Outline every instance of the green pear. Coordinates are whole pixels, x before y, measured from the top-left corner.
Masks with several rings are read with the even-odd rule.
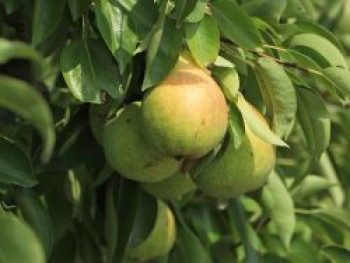
[[[160,256],[167,254],[171,249],[175,243],[176,233],[176,228],[174,215],[167,205],[163,202],[157,199],[157,213],[153,229],[147,237],[141,243],[136,246],[131,248],[128,252],[129,257],[144,261]]]
[[[147,192],[155,197],[167,200],[176,199],[187,193],[188,193],[196,189],[196,186],[190,177],[189,173],[181,171],[159,182],[151,183],[144,183],[140,186]]]
[[[199,189],[211,196],[224,199],[231,198],[244,193],[255,190],[263,186],[267,179],[275,164],[275,151],[272,145],[256,136],[250,129],[248,125],[245,124],[246,133],[240,146],[237,149],[231,136],[229,139],[222,153],[210,165],[206,170],[194,179]],[[238,108],[245,106],[253,107],[245,102],[245,104],[237,103]],[[259,118],[264,118],[256,109],[255,112]],[[268,125],[266,121],[264,120],[265,125]]]
[[[127,178],[141,182],[154,182],[162,180],[176,173],[180,168],[181,162],[173,158],[165,156],[157,151],[147,143],[146,138],[141,136],[142,130],[140,125],[141,121],[140,103],[134,103],[127,106],[117,113],[117,116],[105,125],[103,133],[103,146],[106,158],[109,165],[123,176]]]
[[[189,57],[181,56],[174,70],[157,86],[145,94],[142,105],[143,126],[147,137],[154,146],[159,150],[170,156],[193,158],[197,158],[206,154],[222,140],[227,130],[228,118],[228,108],[223,93],[207,71],[198,67]]]

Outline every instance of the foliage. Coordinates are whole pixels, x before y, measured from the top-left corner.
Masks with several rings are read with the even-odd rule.
[[[166,235],[155,236],[160,213],[174,213],[176,225],[176,239],[173,247],[162,247],[163,255],[146,261],[155,263],[202,262],[308,262],[350,262],[350,113],[348,109],[350,98],[350,57],[343,54],[350,54],[350,0],[278,0],[128,0],[0,0],[0,261],[12,263],[23,262],[70,262],[74,263],[105,262],[135,263],[131,251],[138,246],[149,249],[149,240],[161,241]],[[199,189],[177,199],[165,201],[159,213],[159,200],[145,192],[139,183],[126,179],[107,165],[99,137],[105,123],[124,105],[142,99],[144,93],[162,81],[174,67],[181,51],[189,50],[199,67],[210,69],[223,91],[230,106],[228,133],[238,148],[244,135],[244,118],[255,134],[276,146],[277,164],[266,185],[259,190],[227,200],[217,200],[204,195]],[[234,103],[238,92],[266,116],[272,128],[272,133],[249,110],[240,112]],[[189,172],[195,178],[221,153],[219,148],[198,160]],[[151,246],[150,251],[158,250]]]

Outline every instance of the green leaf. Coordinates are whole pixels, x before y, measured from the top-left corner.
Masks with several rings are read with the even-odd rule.
[[[245,135],[245,129],[243,117],[240,111],[234,102],[229,104],[230,109],[229,114],[229,123],[228,130],[233,139],[236,150],[241,144]]]
[[[280,178],[274,170],[270,175],[267,185],[263,188],[262,193],[262,200],[263,206],[266,212],[269,216],[276,227],[285,248],[289,248],[292,237],[294,232],[295,226],[294,204],[290,194]]]
[[[58,26],[61,20],[65,6],[65,0],[54,0],[50,1],[42,0],[35,0],[33,17],[32,40],[32,44],[35,46],[39,44],[45,40],[53,34],[55,30]]]
[[[191,11],[185,19],[185,22],[191,23],[195,23],[201,21],[203,18],[206,12],[207,8],[207,0],[197,0],[196,3],[196,5]],[[187,14],[186,10],[191,10],[189,9],[185,9],[184,13]]]
[[[108,51],[104,49],[100,42],[92,40],[75,40],[68,44],[63,51],[61,58],[61,70],[68,87],[74,96],[81,101],[86,102],[101,103],[101,90],[106,91],[112,98],[120,98],[123,93],[120,86],[120,77],[118,73],[119,71]]]
[[[313,246],[313,244],[309,242],[304,240],[300,237],[296,237],[298,238],[294,238],[291,244],[290,251],[287,255],[288,258],[291,263],[317,263],[321,262],[318,257],[316,250]]]
[[[327,190],[335,185],[335,184],[332,183],[327,179],[320,176],[314,175],[307,175],[301,183],[294,189],[293,193],[293,197],[298,200],[302,202],[308,197],[316,195],[321,192]]]
[[[117,244],[118,234],[118,227],[117,214],[115,200],[115,192],[117,188],[116,182],[117,182],[116,178],[113,178],[109,183],[106,190],[105,197],[106,197],[105,204],[106,209],[105,226],[105,236],[107,244],[107,263],[112,263]]]
[[[127,64],[129,63],[136,48],[136,45],[138,41],[137,37],[130,27],[130,17],[128,13],[122,9],[120,5],[117,1],[109,0],[100,0],[96,2],[96,6],[95,10],[97,25],[102,36],[110,51],[114,56],[119,64],[121,71],[123,72]]]
[[[30,263],[46,263],[45,254],[43,249],[36,235],[29,226],[21,221],[15,217],[10,215],[0,215],[0,262],[23,263],[23,262]]]
[[[331,42],[322,36],[310,33],[301,33],[303,34],[298,34],[293,37],[289,42],[289,46],[297,50],[314,59],[320,66],[324,67],[329,67],[333,66],[335,67],[339,66],[340,67],[347,68],[347,64],[345,58],[336,46]]]
[[[298,88],[297,91],[298,111],[297,112],[298,119],[305,135],[308,146],[308,148],[313,155],[314,153],[317,161],[323,152],[325,151],[329,144],[330,140],[330,132],[331,126],[330,119],[325,103],[321,97],[316,93],[309,89],[303,88]]]
[[[220,46],[220,36],[218,27],[216,21],[212,16],[206,15],[200,23],[196,24],[188,24],[185,31],[186,35],[186,39],[193,58],[199,66],[204,67],[214,62],[218,55]]]
[[[288,146],[280,137],[270,130],[268,126],[266,124],[263,119],[262,119],[257,115],[255,110],[244,100],[243,96],[240,97],[242,98],[238,102],[242,105],[239,108],[246,123],[255,135],[269,143],[279,146],[281,146],[288,147]]]
[[[123,9],[129,13],[130,21],[130,27],[139,37],[141,39],[145,38],[150,31],[157,20],[158,15],[157,5],[156,7],[155,1],[151,0],[141,0],[143,1],[135,0],[108,0],[113,4],[117,4],[123,7]]]
[[[334,86],[336,90],[339,95],[343,100],[346,103],[350,101],[350,71],[346,69],[335,67],[330,67],[328,68],[327,68],[322,71],[325,76]]]
[[[17,10],[20,6],[22,4],[22,0],[1,0],[0,2],[3,6],[5,10],[6,14],[10,14]]]
[[[7,183],[17,185],[25,187],[32,187],[38,183],[37,179],[34,177],[32,168],[31,163],[29,159],[23,151],[12,142],[5,138],[0,136],[0,182]]]
[[[235,225],[244,246],[245,254],[245,258],[244,262],[251,263],[258,263],[259,261],[257,252],[254,247],[253,244],[252,236],[249,230],[250,230],[249,224],[246,218],[241,202],[239,198],[236,198],[232,200],[230,205],[228,209],[229,217],[230,221],[234,221],[230,223],[234,225]]]
[[[180,53],[182,42],[182,30],[177,28],[174,21],[169,20],[165,20],[164,25],[162,25],[155,31],[149,46],[148,53],[145,78],[142,89],[145,90],[148,88],[157,84],[167,76],[174,67],[178,59]]]
[[[221,31],[224,36],[240,46],[249,49],[257,50],[262,46],[262,42],[260,34],[258,30],[255,26],[251,19],[245,11],[234,1],[221,0],[217,0],[212,3],[212,10],[214,17],[217,21],[219,25]]]
[[[55,142],[55,132],[51,112],[49,107],[42,96],[35,89],[25,82],[8,77],[0,75],[0,106],[17,114],[35,127],[41,135],[44,143],[41,157],[43,161],[47,161],[51,157]]]
[[[350,250],[344,247],[331,245],[327,245],[329,246],[324,246],[321,251],[326,257],[334,263],[350,262]]]
[[[262,0],[255,9],[253,13],[255,15],[260,17],[267,21],[278,23],[279,22],[281,17],[287,6],[287,0],[272,1],[266,0]]]
[[[236,100],[239,89],[240,83],[239,76],[234,66],[232,67],[227,67],[215,66],[212,70],[212,72],[215,78],[219,84],[225,96],[225,97],[228,101],[233,102]],[[216,60],[215,65],[218,64]]]
[[[21,210],[23,216],[25,220],[29,223],[40,239],[44,248],[46,253],[46,257],[49,258],[51,254],[53,246],[53,232],[50,218],[48,213],[44,205],[37,195],[33,191],[29,189],[24,189],[17,186],[14,190],[15,197]]]
[[[293,126],[297,108],[297,101],[295,91],[292,83],[289,77],[281,65],[280,65],[271,58],[260,58],[257,62],[256,73],[259,85],[269,114],[272,115],[273,129],[279,136],[286,137],[290,132]]]
[[[77,21],[78,18],[82,16],[82,15],[89,5],[90,4],[90,0],[67,0],[67,1],[73,21]]]

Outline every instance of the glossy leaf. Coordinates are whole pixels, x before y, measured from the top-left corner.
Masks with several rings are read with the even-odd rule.
[[[274,171],[270,174],[267,185],[263,188],[262,195],[262,200],[263,206],[266,212],[269,216],[274,224],[275,224],[283,244],[288,249],[294,232],[296,219],[294,213],[294,206],[293,201],[287,189],[279,177],[279,175]]]
[[[38,183],[37,179],[34,177],[32,168],[31,163],[25,153],[12,142],[4,137],[0,137],[0,182],[7,183],[17,185],[25,187],[31,187]]]
[[[46,253],[46,257],[49,258],[51,254],[53,245],[53,232],[50,218],[48,213],[44,205],[37,195],[32,190],[16,187],[14,191],[16,199],[20,208],[24,218],[27,222],[33,229],[39,237],[44,248]]]
[[[347,64],[344,57],[337,47],[330,42],[330,41],[323,37],[315,34],[307,33],[298,34],[291,39],[289,46],[294,48],[309,56],[315,60],[320,66],[325,67],[330,67],[330,66],[347,68]]]
[[[212,3],[212,10],[213,14],[219,25],[221,31],[224,36],[232,41],[237,44],[247,49],[253,49],[255,50],[260,48],[262,44],[261,38],[260,34],[258,30],[255,26],[251,19],[247,14],[235,1],[217,0]]]
[[[186,27],[186,36],[188,45],[191,52],[192,56],[198,65],[204,67],[214,62],[219,52],[220,43],[220,39],[219,30],[216,22],[214,18],[208,15],[206,15],[203,19],[198,25],[192,24]]]
[[[101,91],[105,91],[114,98],[118,98],[122,96],[122,91],[120,85],[119,71],[109,54],[98,41],[88,40],[89,41],[79,40],[75,40],[68,44],[63,51],[61,58],[61,70],[68,87],[74,96],[81,101],[86,102],[101,103]]]
[[[148,88],[157,84],[167,76],[174,67],[178,59],[180,53],[182,42],[182,30],[177,28],[174,22],[170,20],[166,20],[163,25],[162,25],[157,29],[152,38],[148,52],[149,52],[147,61],[145,77],[142,89],[144,90]]]
[[[233,139],[236,150],[240,146],[245,135],[245,129],[243,117],[237,106],[233,103],[228,104],[230,108],[229,115],[229,123],[228,130],[230,134],[230,135]]]
[[[35,127],[41,135],[44,143],[41,157],[43,161],[47,161],[51,156],[55,142],[55,134],[52,117],[50,109],[41,94],[28,84],[22,81],[0,75],[0,106],[17,114]]]
[[[272,127],[274,132],[275,132],[280,136],[287,136],[290,132],[294,124],[294,121],[297,108],[297,101],[295,91],[292,83],[289,77],[284,70],[282,66],[270,58],[260,58],[257,63],[256,72],[261,92],[269,114],[272,118]]]
[[[35,0],[34,9],[33,19],[32,40],[32,44],[35,46],[39,44],[51,36],[59,24],[62,15],[64,10],[65,4],[65,0],[54,0],[50,1],[42,0]]]
[[[136,48],[136,45],[138,41],[137,37],[130,27],[130,18],[129,14],[122,9],[118,3],[118,1],[108,0],[100,0],[96,2],[96,8],[95,10],[97,25],[102,36],[110,51],[114,56],[119,64],[121,71],[124,71],[125,67],[129,63]]]
[[[329,144],[330,140],[330,135],[331,125],[329,115],[325,103],[319,95],[312,91],[308,89],[302,88],[297,89],[298,107],[298,113],[297,111],[298,118],[306,138],[308,144],[308,148],[312,154],[315,154],[316,159],[319,159],[324,150],[325,151]]]
[[[24,262],[29,263],[46,263],[45,254],[41,244],[36,235],[30,227],[26,224],[15,217],[11,215],[0,215],[0,260],[1,262],[22,263]]]
[[[196,3],[196,5],[191,11],[185,19],[186,22],[190,23],[194,23],[198,22],[202,20],[206,12],[207,8],[207,0],[197,0]],[[187,13],[189,13],[185,11],[185,15]],[[189,8],[188,10],[190,10]]]

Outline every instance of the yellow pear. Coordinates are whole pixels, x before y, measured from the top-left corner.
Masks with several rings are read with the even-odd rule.
[[[142,130],[140,126],[141,120],[140,103],[134,103],[125,107],[117,113],[117,116],[105,125],[103,133],[103,147],[107,161],[111,167],[120,173],[124,177],[141,182],[154,182],[162,180],[176,173],[180,168],[181,162],[173,158],[167,157],[157,151],[147,143],[147,141],[141,135]]]
[[[203,156],[219,143],[223,138],[227,130],[228,116],[228,108],[223,93],[207,71],[200,68],[187,56],[180,56],[177,66],[174,69],[159,85],[147,92],[143,100],[142,106],[143,126],[145,131],[145,135],[156,148],[168,155],[178,157],[195,158]]]
[[[275,164],[275,153],[274,146],[267,142],[261,139],[253,133],[246,123],[245,128],[246,133],[240,146],[236,148],[232,138],[229,138],[227,145],[224,145],[224,152],[215,159],[206,170],[195,178],[195,182],[200,189],[207,194],[219,198],[230,198],[260,188],[266,181]],[[253,107],[252,105],[238,101],[237,107]],[[261,114],[254,108],[256,115],[264,120],[264,124],[268,126],[268,124]]]

